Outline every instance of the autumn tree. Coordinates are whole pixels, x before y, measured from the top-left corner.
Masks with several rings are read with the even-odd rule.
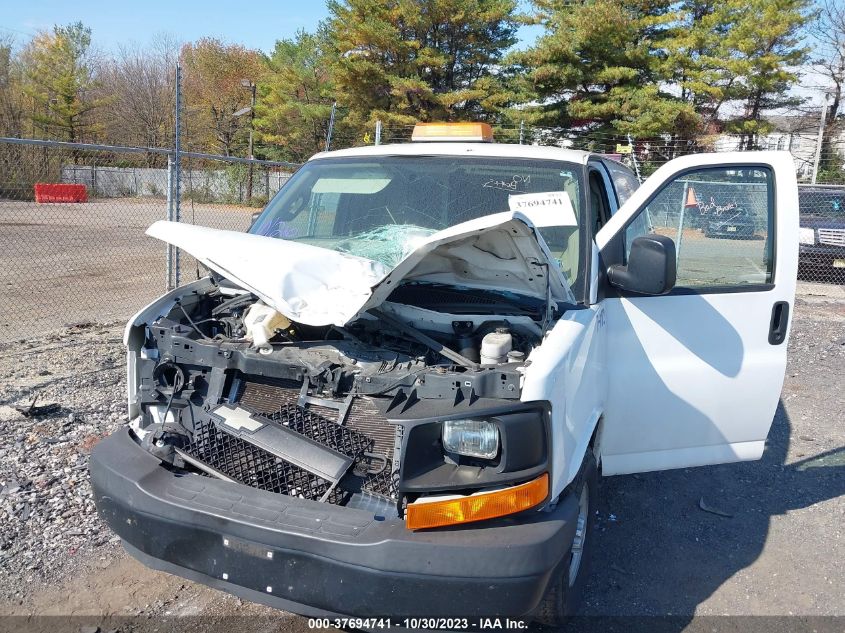
[[[234,115],[250,105],[250,91],[242,82],[258,83],[263,75],[264,67],[260,53],[235,44],[226,44],[214,38],[204,38],[182,47],[181,58],[184,69],[184,112],[189,123],[186,135],[189,143],[230,155],[236,149],[243,154],[250,121],[250,116]]]
[[[379,119],[388,125],[408,125],[420,121],[490,118],[490,113],[504,105],[503,86],[497,79],[497,72],[505,50],[514,44],[518,19],[517,0],[331,0],[328,4],[330,15],[328,25],[332,48],[331,76],[343,104],[347,107],[349,124],[363,129]]]
[[[267,61],[268,69],[260,86],[255,125],[260,133],[259,140],[269,145],[268,150],[274,158],[298,162],[305,160],[323,148],[327,134],[332,104],[336,97],[335,90],[328,71],[329,56],[325,29],[320,29],[315,35],[300,31],[293,38],[277,41],[273,52]]]
[[[178,44],[173,38],[162,35],[154,38],[150,46],[126,45],[119,48],[114,59],[107,64],[104,73],[104,82],[110,87],[114,98],[105,113],[109,139],[125,144],[152,147],[172,145],[175,113],[175,72],[179,50]],[[150,155],[148,160],[155,162],[155,155]]]
[[[21,61],[24,71],[23,93],[33,101],[33,121],[45,136],[71,142],[91,139],[100,126],[92,114],[108,102],[108,97],[101,92],[101,85],[98,78],[98,60],[91,47],[91,30],[78,22],[64,27],[57,26],[51,31],[45,31],[37,34],[21,53]]]
[[[20,69],[13,56],[13,40],[8,37],[0,37],[0,136],[7,136],[18,137],[23,136],[25,116]]]

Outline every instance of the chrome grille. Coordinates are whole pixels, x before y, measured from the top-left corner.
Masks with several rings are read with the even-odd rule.
[[[819,243],[822,244],[837,246],[845,246],[845,229],[830,229],[820,228],[818,231],[818,235]]]

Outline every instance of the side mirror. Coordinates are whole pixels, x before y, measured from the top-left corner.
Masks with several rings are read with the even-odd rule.
[[[263,211],[258,211],[256,212],[255,212],[251,215],[251,219],[249,227],[247,230],[248,233],[255,224],[257,220]]]
[[[670,237],[654,234],[651,234],[635,238],[631,246],[627,265],[618,264],[610,266],[607,272],[608,280],[612,286],[635,293],[647,295],[661,295],[667,293],[674,287],[676,280],[676,250],[674,242]]]

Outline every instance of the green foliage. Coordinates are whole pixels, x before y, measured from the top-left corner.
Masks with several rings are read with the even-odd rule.
[[[582,127],[591,130],[648,136],[689,129],[697,124],[697,116],[693,108],[663,88],[664,75],[660,62],[668,25],[674,18],[670,0],[587,0],[575,4],[567,0],[535,0],[537,11],[536,20],[545,26],[546,31],[532,48],[512,56],[513,63],[522,68],[523,90],[543,105],[533,109],[533,121],[539,124]]]
[[[834,152],[833,159],[824,161],[817,175],[817,184],[841,184],[845,183],[845,166],[843,163],[842,158],[839,152]]]
[[[794,69],[808,60],[808,49],[801,43],[801,31],[808,19],[809,0],[728,0],[727,5],[733,13],[734,21],[722,44],[726,72],[735,79],[730,87],[729,96],[743,103],[742,113],[727,120],[726,131],[743,134],[744,148],[751,149],[756,135],[769,131],[770,127],[761,117],[764,111],[801,104],[801,100],[786,94],[798,79]]]
[[[808,0],[587,0],[576,3],[566,0],[535,0],[536,18],[547,30],[532,49],[513,55],[513,62],[522,69],[523,91],[542,104],[532,110],[534,122],[646,137],[669,134],[687,138],[711,130],[727,103],[738,104],[742,113],[728,120],[727,130],[752,136],[766,129],[763,112],[796,103],[786,93],[797,79],[792,69],[807,59],[797,35],[807,19]]]
[[[321,28],[315,35],[300,30],[293,39],[277,41],[272,55],[267,59],[268,71],[263,82],[259,86],[256,126],[260,133],[259,140],[269,145],[268,154],[273,159],[300,162],[307,160],[313,154],[323,149],[327,133],[332,104],[335,97],[335,89],[327,70],[329,59],[327,52],[328,44],[325,28]]]
[[[246,156],[250,129],[255,129],[256,156],[300,162],[323,149],[333,103],[338,103],[332,147],[374,142],[376,120],[384,124],[383,141],[406,140],[411,126],[419,121],[480,120],[494,124],[498,140],[517,141],[519,123],[555,128],[572,139],[573,145],[606,151],[627,134],[640,139],[667,139],[673,152],[699,150],[701,137],[725,131],[742,134],[742,148],[753,148],[759,135],[767,131],[766,113],[798,102],[790,91],[798,81],[795,70],[808,62],[802,38],[813,0],[531,0],[532,15],[520,14],[521,0],[328,0],[329,19],[313,33],[299,31],[293,38],[279,41],[270,55],[206,37],[182,47],[185,145],[190,149]],[[123,51],[119,58],[103,64],[92,52],[92,32],[80,22],[38,34],[20,50],[0,40],[0,134],[40,136],[70,141],[93,140],[109,129],[113,142],[163,144],[170,140],[172,101],[174,45],[166,42],[161,49]],[[518,27],[525,22],[540,24],[545,30],[533,47],[512,53]],[[559,144],[562,134],[550,131],[526,134],[526,142]],[[825,133],[831,138],[838,101],[836,97]],[[253,83],[257,87],[255,112],[250,111]],[[828,33],[834,51],[842,38]]]
[[[722,117],[725,131],[743,135],[743,148],[751,149],[755,135],[769,131],[770,126],[763,118],[763,113],[774,109],[798,105],[801,100],[787,94],[797,80],[795,68],[807,60],[807,49],[801,45],[800,34],[809,19],[808,0],[684,0],[678,9],[677,19],[668,32],[663,76],[680,87],[683,100],[691,105],[702,118],[701,132],[711,132],[720,127],[717,123]],[[733,104],[736,113],[725,117],[725,104]]]
[[[488,119],[509,102],[509,97],[497,73],[504,51],[516,42],[515,34],[519,19],[516,0],[329,0],[328,35],[331,43],[330,72],[338,94],[338,101],[348,106],[347,122],[362,132],[380,118],[386,125],[409,125],[421,121],[446,120]]]
[[[99,124],[92,115],[95,110],[108,103],[108,99],[101,93],[90,51],[91,43],[91,30],[78,22],[64,27],[56,26],[52,32],[42,32],[34,37],[22,54],[25,81],[23,91],[32,100],[34,108],[33,121],[44,133],[60,140],[71,141],[85,140],[95,133]]]

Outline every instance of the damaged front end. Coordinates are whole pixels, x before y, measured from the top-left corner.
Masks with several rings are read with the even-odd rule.
[[[140,345],[131,355],[138,384],[132,398],[134,431],[144,447],[170,467],[224,479],[284,495],[366,509],[382,516],[403,516],[403,506],[421,495],[498,486],[536,476],[545,468],[546,434],[543,408],[520,405],[522,369],[525,357],[539,341],[539,328],[531,317],[492,318],[479,322],[479,316],[455,315],[450,336],[435,332],[415,337],[402,322],[377,310],[344,327],[295,324],[264,305],[253,295],[211,279],[173,300],[169,311],[150,323],[134,327],[131,335]],[[481,457],[449,453],[442,445],[444,421],[459,418],[491,422],[497,435]],[[247,320],[257,308],[277,325],[258,347]],[[421,294],[420,303],[449,299],[449,289],[419,286],[400,290],[398,300]],[[482,366],[480,355],[483,340],[498,342],[496,364]],[[510,433],[514,418],[526,418],[517,433]],[[451,349],[461,363],[443,354]],[[527,442],[531,450],[518,449]]]
[[[521,403],[524,370],[549,321],[565,308],[560,298],[567,289],[558,280],[554,285],[529,222],[510,216],[479,231],[476,227],[431,238],[366,292],[355,291],[360,303],[340,308],[344,318],[309,318],[308,306],[329,302],[277,300],[285,266],[273,276],[247,281],[232,272],[242,254],[203,259],[217,273],[170,293],[141,313],[128,327],[131,427],[138,441],[167,468],[234,482],[281,495],[364,510],[389,519],[405,519],[409,506],[422,509],[411,527],[431,527],[478,520],[537,506],[548,498],[549,444],[547,403]],[[469,270],[467,249],[504,261],[511,275],[532,275],[533,296],[498,290],[478,278],[472,287],[442,283],[459,253]],[[510,505],[510,512],[473,516],[458,507],[444,509],[428,503],[464,499],[517,487],[537,480],[530,506]],[[531,236],[532,256],[515,264],[527,236]],[[251,235],[250,240],[280,241]]]

